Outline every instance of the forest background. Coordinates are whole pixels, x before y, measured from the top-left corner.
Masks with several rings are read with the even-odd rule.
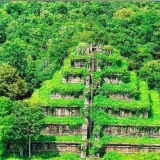
[[[26,112],[26,103],[16,100],[22,100],[30,97],[35,89],[40,87],[45,80],[51,79],[56,70],[60,69],[63,64],[63,61],[69,54],[80,42],[93,43],[114,46],[128,62],[130,71],[135,70],[139,78],[147,82],[150,89],[160,90],[160,64],[159,60],[160,56],[160,3],[158,2],[102,2],[75,2],[28,2],[14,1],[10,2],[0,2],[0,84],[1,108],[1,125],[8,126],[12,124],[16,125],[20,122],[14,121],[13,117],[21,107],[25,109],[18,112]],[[7,121],[9,112],[12,112],[12,121]],[[37,118],[42,117],[40,109],[38,107],[39,117],[37,113]],[[7,135],[13,131],[13,127],[5,133]],[[5,136],[6,140],[17,138]],[[25,129],[24,134],[29,133]]]

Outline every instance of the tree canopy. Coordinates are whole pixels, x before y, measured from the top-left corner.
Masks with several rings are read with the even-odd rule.
[[[142,67],[139,72],[141,78],[147,82],[148,82],[149,87],[152,89],[154,89],[154,88],[158,90],[160,89],[160,82],[159,84],[160,80],[160,62],[157,60],[153,60],[155,61],[152,61],[145,63]]]
[[[39,135],[43,127],[44,123],[44,115],[43,108],[40,106],[34,105],[34,106],[22,101],[17,101],[13,103],[10,114],[5,118],[4,127],[4,138],[5,140],[11,142],[9,143],[14,143],[15,147],[18,147],[20,152],[20,155],[23,156],[23,150],[26,146],[26,144],[28,144],[30,148],[31,141],[35,136]],[[29,139],[29,143],[27,143],[28,141]]]
[[[5,96],[11,98],[11,99],[15,99],[19,96],[21,96],[27,92],[27,85],[25,81],[21,78],[18,72],[15,68],[11,66],[6,63],[5,63],[0,66],[0,94],[1,96]]]
[[[28,91],[26,95],[30,95],[34,89],[40,86],[43,81],[52,78],[53,73],[62,65],[64,59],[72,48],[77,46],[78,42],[85,42],[89,43],[93,42],[112,45],[120,51],[121,55],[126,57],[129,63],[130,70],[138,70],[146,63],[150,61],[159,59],[160,55],[159,39],[160,27],[160,16],[158,11],[160,7],[158,2],[139,3],[129,2],[122,3],[116,2],[51,2],[0,2],[0,20],[0,64],[7,63],[17,69],[22,79],[26,81],[28,87]]]
[[[35,89],[42,87],[40,97],[38,89],[33,96],[36,102],[44,101],[43,105],[51,106],[52,110],[58,106],[71,108],[73,104],[74,100],[57,100],[53,101],[51,98],[51,91],[58,91],[63,95],[65,92],[69,94],[73,92],[74,98],[77,98],[75,106],[83,107],[83,99],[75,97],[80,93],[84,94],[85,82],[76,86],[68,84],[63,87],[61,79],[62,72],[56,72],[64,63],[68,64],[66,59],[65,63],[64,60],[76,47],[79,43],[84,44],[94,43],[98,45],[102,44],[106,50],[114,45],[114,50],[121,55],[123,60],[127,62],[121,65],[122,61],[117,62],[117,67],[114,71],[118,72],[118,67],[122,65],[123,70],[124,76],[127,82],[127,74],[131,71],[135,71],[141,80],[132,78],[131,79],[139,85],[136,89],[132,82],[127,86],[122,84],[120,89],[116,85],[110,87],[104,85],[99,92],[106,94],[103,90],[106,90],[111,93],[115,92],[117,87],[119,92],[125,89],[132,92],[131,94],[138,98],[141,96],[137,92],[137,88],[142,88],[142,92],[147,96],[143,96],[144,100],[143,107],[150,107],[151,93],[148,97],[148,86],[140,81],[143,80],[147,82],[150,89],[155,89],[159,91],[160,87],[160,64],[159,60],[160,56],[160,47],[159,43],[160,37],[160,2],[116,2],[91,1],[53,2],[28,1],[23,2],[19,1],[13,1],[9,2],[0,2],[0,156],[3,154],[7,146],[3,144],[14,144],[22,157],[24,148],[29,148],[29,159],[31,155],[30,150],[30,146],[32,139],[38,135],[43,127],[43,111],[42,106],[26,103],[29,101],[21,101],[25,98],[29,98]],[[124,118],[120,121],[114,117],[110,118],[104,113],[94,111],[95,117],[99,122],[123,122],[128,124],[132,121]],[[128,108],[135,108],[134,104],[107,100],[112,104],[118,113],[118,107],[121,106]],[[46,118],[46,122],[57,122],[70,123],[70,118],[52,117]],[[79,127],[83,122],[83,117],[78,118],[72,118],[72,128],[77,121]],[[112,154],[118,159],[124,158],[120,154],[111,153],[105,156],[103,157],[111,160]],[[96,97],[96,105],[104,104],[101,102],[106,102],[106,97],[102,97]],[[135,119],[134,124],[141,124],[143,122],[153,122],[142,118],[143,119]],[[157,102],[155,111],[152,106],[151,112],[156,112],[155,116],[157,121],[159,115]],[[64,74],[73,71],[70,67],[64,67]],[[77,155],[66,154],[60,159],[66,159],[68,155],[76,159]],[[159,99],[159,95],[155,95],[155,99]],[[113,57],[115,61],[117,56]],[[53,79],[53,83],[49,79]],[[100,118],[97,119],[97,114]],[[98,72],[97,77],[100,75]],[[86,55],[86,61],[88,60]],[[106,70],[108,69],[106,64]]]

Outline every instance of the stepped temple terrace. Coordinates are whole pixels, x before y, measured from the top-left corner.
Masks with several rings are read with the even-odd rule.
[[[117,151],[122,153],[151,152],[160,152],[160,145],[157,143],[160,137],[160,125],[153,117],[150,121],[151,112],[154,108],[152,103],[155,100],[149,92],[147,83],[138,79],[136,73],[133,71],[129,71],[127,61],[121,56],[119,52],[109,45],[80,43],[75,50],[72,51],[68,57],[64,60],[64,64],[59,71],[56,72],[51,80],[45,81],[40,89],[35,90],[30,100],[35,100],[44,108],[45,120],[45,124],[44,129],[40,132],[41,139],[34,140],[31,145],[32,152],[58,152],[56,153],[72,152],[79,154],[81,158],[90,157],[98,157],[110,151]],[[144,138],[149,137],[151,142],[154,138],[154,142],[150,143]],[[13,151],[14,144],[10,144],[10,150]],[[143,141],[143,145],[139,144]]]

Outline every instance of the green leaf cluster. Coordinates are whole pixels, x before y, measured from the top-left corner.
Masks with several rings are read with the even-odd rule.
[[[159,93],[156,91],[150,91],[149,93],[151,100],[152,104],[151,109],[151,113],[149,114],[149,118],[140,118],[136,117],[140,114],[141,114],[141,111],[137,111],[137,113],[132,117],[128,117],[118,118],[114,116],[110,116],[105,112],[102,110],[98,109],[94,107],[92,113],[93,113],[92,117],[96,125],[98,125],[103,126],[108,124],[113,125],[115,124],[120,125],[124,125],[141,126],[155,126],[155,127],[160,125],[160,109],[159,111],[160,102]]]
[[[83,117],[72,117],[68,116],[62,117],[47,116],[45,118],[45,123],[48,124],[64,124],[68,125],[72,127],[76,127],[81,126],[84,122],[84,121]]]
[[[61,142],[77,142],[81,143],[82,141],[82,136],[81,135],[71,136],[55,136],[45,135],[41,135],[39,136],[34,139],[34,141],[39,142],[54,142],[52,141]]]

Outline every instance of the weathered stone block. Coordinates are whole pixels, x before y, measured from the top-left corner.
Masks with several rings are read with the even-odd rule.
[[[71,77],[71,75],[68,79],[68,83],[74,84],[77,83],[82,83],[83,81],[84,80],[80,77],[76,76],[77,77]]]
[[[85,124],[83,124],[82,127],[82,140],[87,140],[87,134],[88,126]]]
[[[89,88],[91,84],[90,83],[90,76],[87,76],[86,79],[86,88]]]
[[[100,132],[95,132],[95,140],[99,140],[100,138]]]
[[[72,63],[72,66],[76,68],[80,68],[85,66],[85,61],[82,59],[74,59]]]
[[[87,155],[86,151],[87,153],[87,145],[81,145],[81,158],[86,158],[86,153]]]
[[[54,124],[47,124],[46,123],[45,128],[42,132],[41,130],[41,135],[81,135],[82,133],[82,129],[83,128],[79,127],[75,129],[69,128],[70,127],[66,125]]]
[[[89,99],[90,98],[86,97],[84,99],[84,105],[89,105]]]

